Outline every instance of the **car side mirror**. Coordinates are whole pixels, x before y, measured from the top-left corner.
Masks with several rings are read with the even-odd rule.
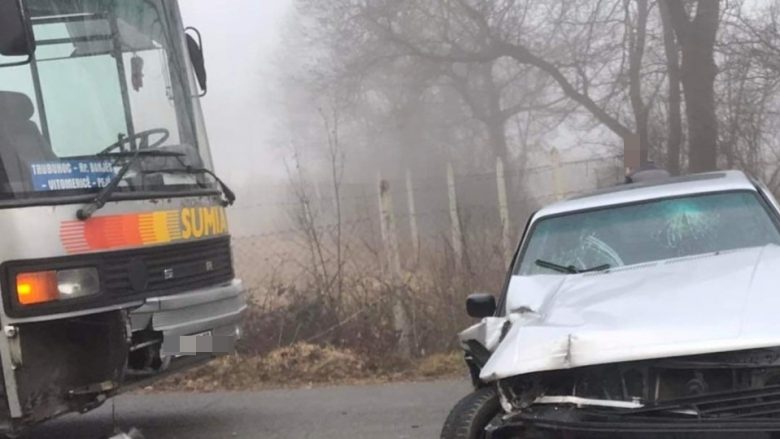
[[[200,97],[207,95],[207,73],[205,65],[205,60],[201,35],[198,29],[193,27],[189,27],[185,29],[185,34],[188,52],[201,92]],[[194,33],[197,38],[197,40],[193,37],[191,33]]]
[[[26,14],[20,0],[0,0],[0,55],[11,57],[18,56],[27,56],[29,60],[33,55],[35,51],[35,42],[33,36],[31,23]]]
[[[495,298],[492,294],[480,293],[476,293],[469,296],[466,302],[467,312],[470,317],[479,318],[489,317],[494,315],[497,307]]]

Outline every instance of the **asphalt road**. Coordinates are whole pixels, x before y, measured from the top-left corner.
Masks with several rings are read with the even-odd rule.
[[[117,425],[122,428],[137,427],[149,439],[295,438],[332,439],[370,438],[375,439],[426,439],[438,437],[443,421],[452,405],[470,390],[467,381],[443,381],[426,383],[413,383],[252,392],[197,394],[124,395],[115,400]],[[30,432],[25,438],[98,439],[107,437],[112,431],[112,404],[109,402],[99,409],[85,415],[74,415],[53,421]]]

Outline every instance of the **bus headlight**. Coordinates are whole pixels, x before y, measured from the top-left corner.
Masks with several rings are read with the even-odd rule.
[[[16,274],[16,292],[19,303],[23,305],[30,305],[79,298],[98,294],[100,290],[99,274],[96,268],[79,268],[54,271],[45,271]]]

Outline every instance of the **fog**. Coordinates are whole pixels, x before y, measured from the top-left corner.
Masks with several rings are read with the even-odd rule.
[[[769,26],[778,12],[765,0],[730,3],[715,14],[710,29],[690,29],[715,36],[705,47],[689,47],[656,3],[638,2],[626,11],[588,2],[527,2],[504,9],[489,2],[473,9],[469,2],[403,2],[379,0],[369,5],[349,0],[233,0],[216,5],[213,0],[182,1],[185,24],[198,27],[203,33],[211,89],[203,102],[217,172],[237,190],[240,202],[231,217],[243,225],[240,234],[263,234],[291,228],[289,211],[302,206],[311,216],[309,201],[317,200],[319,221],[365,220],[364,211],[375,209],[379,175],[396,190],[418,193],[424,204],[439,212],[448,208],[447,186],[457,185],[461,206],[482,206],[472,214],[495,213],[497,160],[505,166],[510,208],[519,225],[528,211],[561,197],[622,181],[625,171],[651,165],[666,167],[674,174],[738,167],[768,180],[773,189],[780,188],[780,170],[775,159],[780,153],[775,119],[761,116],[778,110],[780,63],[774,62],[777,34]],[[549,5],[565,6],[565,16],[556,16]],[[688,65],[682,61],[696,55],[705,57]],[[454,183],[446,181],[446,172],[451,166]],[[699,1],[704,13],[714,4]],[[447,221],[429,228],[439,233]],[[610,25],[591,27],[593,19]],[[671,11],[684,19],[685,10]],[[686,85],[684,77],[698,78]],[[361,206],[348,204],[359,198]]]
[[[272,61],[280,41],[280,33],[291,6],[291,0],[233,0],[217,2],[213,0],[187,0],[180,2],[185,26],[195,26],[202,32],[209,78],[209,94],[202,100],[216,169],[229,182],[240,190],[252,177],[281,175],[278,150],[274,148],[269,139],[273,123],[274,107],[268,103],[273,99],[274,70]]]

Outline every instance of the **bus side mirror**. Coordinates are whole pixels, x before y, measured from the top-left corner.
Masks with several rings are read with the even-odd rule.
[[[201,91],[200,97],[206,96],[207,91],[207,74],[205,64],[205,59],[203,49],[202,38],[199,30],[193,27],[187,27],[185,31],[186,40],[188,53]],[[189,33],[190,31],[195,34],[197,40]]]
[[[33,36],[31,23],[25,13],[20,0],[0,0],[0,55],[5,56],[26,56],[31,59],[35,51],[35,44]]]
[[[489,317],[494,315],[497,307],[495,298],[493,295],[484,293],[476,293],[468,296],[466,304],[467,309],[467,313],[470,317],[479,318]]]

